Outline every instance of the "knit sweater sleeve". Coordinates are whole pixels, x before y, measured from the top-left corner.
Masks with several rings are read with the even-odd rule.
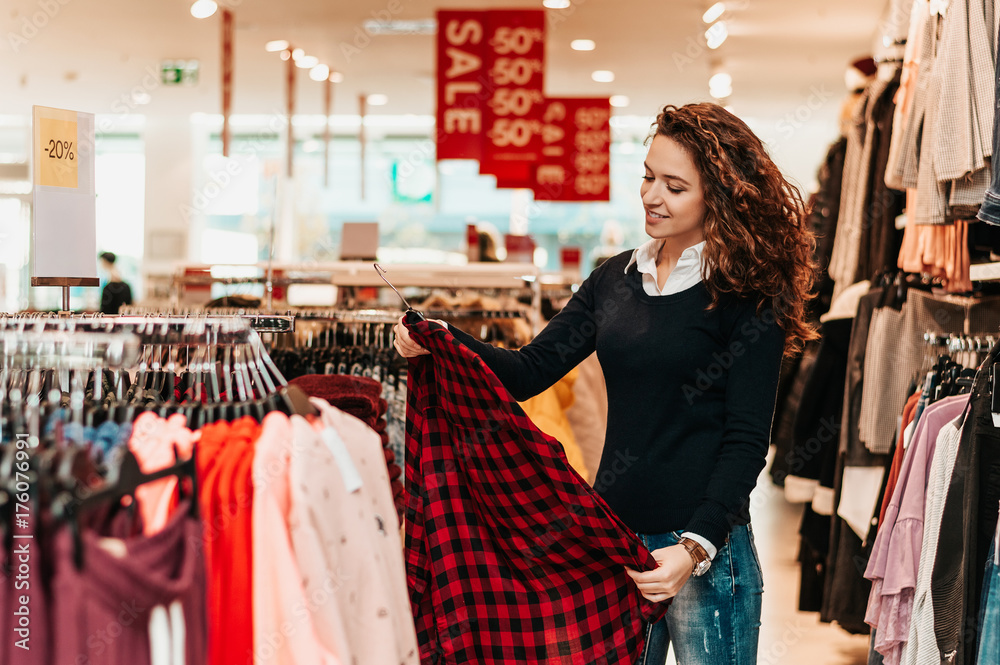
[[[720,450],[706,490],[686,529],[703,536],[721,549],[730,530],[749,509],[750,494],[765,463],[769,444],[785,335],[769,308],[758,314],[752,303],[744,302],[735,307],[736,315],[728,337],[726,351],[714,360],[724,370],[729,365],[725,399],[725,420]]]
[[[568,303],[529,344],[517,350],[502,349],[478,340],[467,333],[449,325],[449,329],[458,341],[479,355],[517,401],[523,401],[544,391],[555,383],[594,351],[597,327],[593,308],[595,281],[599,280],[600,267],[581,286]]]

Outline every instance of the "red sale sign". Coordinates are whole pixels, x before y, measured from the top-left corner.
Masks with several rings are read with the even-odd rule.
[[[484,61],[487,46],[486,33],[486,11],[438,11],[437,58],[437,159],[480,159],[482,155],[482,138],[484,130],[483,111],[489,93]]]
[[[541,137],[542,117],[545,101],[543,92],[545,43],[545,12],[541,10],[492,10],[487,13],[485,67],[488,83],[488,95],[482,114],[484,133],[480,173],[497,175],[498,185],[510,187],[531,187],[532,166],[541,158],[542,141]]]
[[[610,201],[610,126],[611,108],[608,98],[548,98],[543,113],[542,140],[542,158],[534,169],[533,188],[536,200],[561,201]]]

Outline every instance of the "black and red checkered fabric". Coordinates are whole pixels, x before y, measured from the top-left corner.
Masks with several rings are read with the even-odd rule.
[[[406,482],[406,566],[411,601],[423,664],[561,663],[565,665],[636,662],[643,646],[643,622],[661,619],[667,605],[646,602],[625,572],[625,566],[645,571],[657,567],[654,558],[602,500],[570,467],[560,444],[537,429],[482,360],[437,323],[407,321],[412,337],[432,353],[411,361],[408,392]]]

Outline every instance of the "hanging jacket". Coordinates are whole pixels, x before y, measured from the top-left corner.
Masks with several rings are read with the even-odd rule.
[[[624,569],[654,570],[656,561],[595,492],[569,466],[560,443],[538,431],[486,364],[439,324],[408,319],[407,325],[414,340],[432,353],[410,362],[407,414],[406,513],[406,570],[422,663],[633,663],[641,651],[643,622],[661,619],[667,605],[645,602]]]

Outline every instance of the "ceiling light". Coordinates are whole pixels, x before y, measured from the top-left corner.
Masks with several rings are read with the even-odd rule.
[[[288,40],[275,40],[265,43],[265,50],[268,52],[279,52],[288,49],[289,45]]]
[[[732,78],[730,74],[723,72],[713,75],[709,80],[709,87],[724,87],[732,85]]]
[[[728,36],[728,28],[725,21],[719,21],[713,25],[705,32],[705,36],[708,48],[712,49],[716,49],[724,43]]]
[[[317,56],[303,55],[295,61],[295,65],[300,68],[307,69],[311,69],[319,64],[319,60]]]
[[[152,99],[150,93],[143,91],[134,91],[132,94],[132,99],[135,104],[141,105],[145,105],[150,103]]]
[[[595,49],[595,43],[593,40],[585,39],[577,39],[572,41],[570,45],[573,50],[580,51],[591,51]]]
[[[310,69],[309,75],[313,81],[326,81],[329,75],[329,67],[324,64],[319,64]]]
[[[620,108],[629,106],[630,102],[629,96],[621,95],[614,95],[610,97],[610,105],[614,107]]]
[[[342,73],[336,71],[332,71],[329,76],[329,80],[334,83],[339,83],[343,81],[344,77]]]
[[[542,0],[543,7],[550,9],[565,9],[569,7],[571,3],[570,0]]]
[[[218,8],[218,6],[215,0],[196,0],[191,6],[190,11],[192,16],[199,19],[207,18],[215,14]]]
[[[386,105],[388,101],[388,97],[383,94],[369,94],[366,100],[368,105],[375,106],[379,106]]]
[[[716,2],[703,14],[702,19],[704,23],[709,24],[714,22],[724,13],[726,8],[724,2]]]
[[[613,72],[605,70],[599,70],[592,72],[592,79],[597,82],[608,83],[615,81],[615,76]]]
[[[727,73],[721,72],[712,76],[709,81],[709,91],[711,96],[716,99],[724,99],[730,96],[733,92],[732,85],[732,77]]]
[[[297,48],[292,51],[292,59],[297,61],[305,55],[304,49],[300,48]]]
[[[282,61],[286,61],[290,59],[291,57],[291,53],[290,51],[286,49],[280,53],[280,57]]]
[[[363,20],[362,28],[368,35],[434,35],[437,31],[437,23],[435,19],[397,20],[386,20],[381,18]]]

